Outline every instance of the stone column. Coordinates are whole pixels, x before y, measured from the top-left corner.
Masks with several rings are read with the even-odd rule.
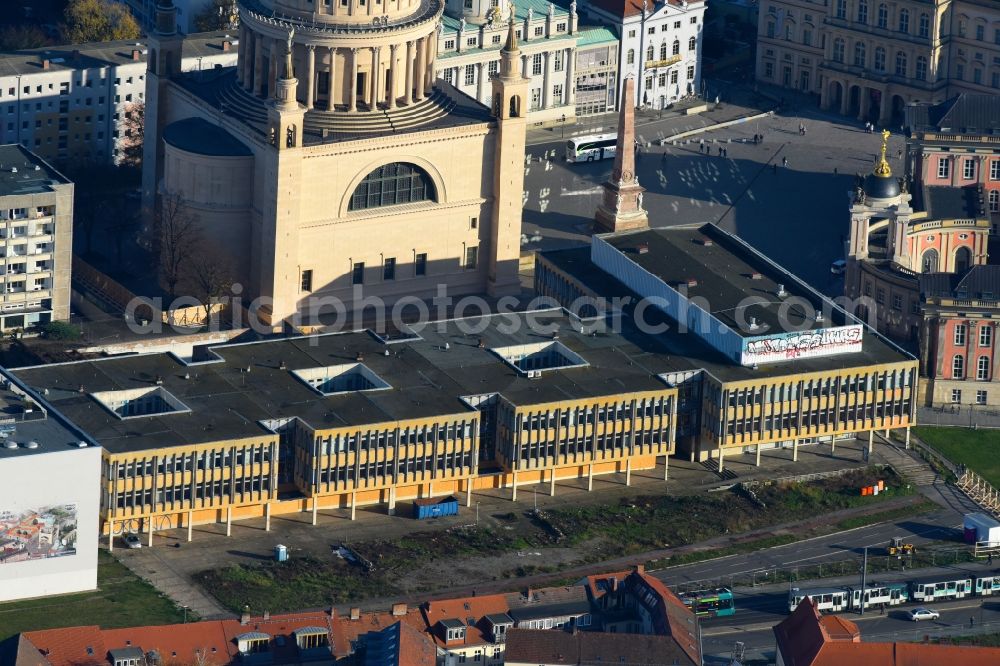
[[[369,78],[370,87],[369,100],[369,110],[373,111],[377,110],[377,105],[381,96],[379,76],[380,72],[380,57],[381,47],[372,47],[371,70]]]
[[[245,88],[246,86],[249,68],[249,62],[252,52],[252,48],[250,44],[250,32],[245,26],[241,26],[239,36],[240,48],[241,54],[237,55],[239,64],[238,71],[238,82],[241,87]]]
[[[404,103],[408,105],[413,102],[414,74],[414,60],[415,56],[414,49],[414,41],[407,41],[406,48],[405,92],[404,99]]]
[[[879,125],[885,125],[890,120],[889,115],[889,97],[888,90],[886,89],[881,91],[879,117]]]
[[[262,39],[255,34],[254,39],[253,57],[254,59],[252,80],[253,84],[252,93],[258,96],[262,95],[263,75],[264,64],[263,57]]]
[[[483,98],[484,74],[484,63],[481,62],[476,64],[477,71],[476,75],[477,77],[476,86],[477,84],[476,93],[476,100],[482,103],[484,102]]]
[[[840,109],[840,114],[847,116],[849,109],[850,91],[847,82],[841,82],[842,93]]]
[[[328,85],[328,93],[327,110],[332,111],[335,109],[335,92],[337,83],[336,80],[336,61],[337,49],[333,47],[329,47],[329,58],[330,62],[329,66]]]
[[[436,33],[433,33],[426,38],[428,43],[428,53],[427,62],[425,66],[426,72],[425,85],[424,89],[426,95],[431,95],[433,91],[433,87],[435,79],[434,66],[434,62],[436,55],[437,44]]]
[[[547,110],[551,105],[550,67],[551,63],[551,52],[546,51],[543,56],[543,80],[542,103],[542,108]]]
[[[269,98],[273,98],[276,87],[276,83],[278,75],[279,64],[278,59],[279,48],[283,48],[283,44],[279,43],[282,40],[272,39],[269,57],[268,74],[268,84],[267,93]]]
[[[314,107],[315,95],[315,81],[316,77],[315,68],[315,46],[311,44],[307,46],[307,58],[306,75],[307,81],[305,107],[310,110]]]
[[[348,111],[353,112],[357,111],[357,77],[358,73],[357,60],[357,48],[350,48],[350,69],[351,75],[348,82],[349,86],[348,97]]]
[[[417,59],[415,75],[416,80],[415,83],[414,101],[420,101],[424,98],[425,82],[427,77],[428,47],[428,38],[423,38],[417,42]]]
[[[567,73],[566,80],[566,104],[570,106],[575,106],[575,50],[571,49],[565,49],[566,69]]]
[[[871,102],[870,88],[862,85],[859,97],[859,112],[857,117],[858,121],[867,120]]]
[[[521,73],[522,77],[528,78],[528,55],[522,55],[521,60]]]
[[[387,71],[388,91],[389,89],[387,103],[389,109],[394,109],[396,104],[396,87],[397,81],[396,77],[397,57],[398,44],[392,44],[390,47],[390,59]]]

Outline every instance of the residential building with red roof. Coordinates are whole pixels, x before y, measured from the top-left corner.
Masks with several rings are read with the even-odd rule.
[[[861,642],[861,632],[854,622],[837,616],[821,615],[812,599],[806,597],[790,616],[774,627],[777,644],[776,655],[776,666],[871,666],[994,666],[1000,663],[1000,648],[988,648],[918,643],[888,642]]]

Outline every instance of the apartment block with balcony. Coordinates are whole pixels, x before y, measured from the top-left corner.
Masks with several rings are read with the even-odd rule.
[[[18,329],[69,318],[72,237],[73,231],[73,184],[41,158],[19,145],[1,145],[0,150],[0,332]]]

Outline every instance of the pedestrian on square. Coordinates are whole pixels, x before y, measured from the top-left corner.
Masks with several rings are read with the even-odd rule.
[[[787,167],[788,165],[788,161],[787,157],[783,157],[782,160],[782,165],[783,167]]]
[[[777,163],[773,163],[772,165],[772,169],[773,173],[777,174]]]
[[[723,153],[723,149],[720,145],[718,148],[718,155],[721,157]]]
[[[833,173],[835,176],[838,175],[838,168],[834,166]]]
[[[723,151],[723,157],[727,159],[728,159],[728,148],[724,148]]]

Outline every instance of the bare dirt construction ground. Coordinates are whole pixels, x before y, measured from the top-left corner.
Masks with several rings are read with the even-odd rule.
[[[737,534],[849,509],[876,509],[880,504],[912,494],[892,471],[862,467],[838,477],[807,483],[783,483],[761,487],[756,501],[736,489],[696,495],[626,495],[613,504],[564,506],[546,509],[524,508],[482,516],[478,525],[456,525],[441,531],[420,531],[392,539],[373,538],[351,543],[346,557],[338,556],[333,543],[328,557],[309,555],[283,563],[269,561],[216,568],[196,574],[195,578],[226,607],[235,611],[244,605],[276,612],[381,597],[418,597],[442,588],[510,580],[542,573],[553,574],[582,565],[688,545],[722,535]],[[882,480],[891,489],[876,497],[861,497],[859,488]]]

